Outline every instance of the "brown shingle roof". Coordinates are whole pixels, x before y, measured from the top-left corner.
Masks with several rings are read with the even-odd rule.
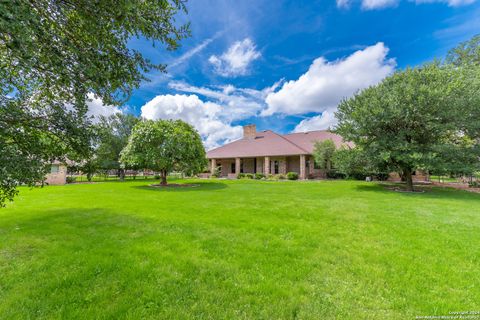
[[[243,138],[207,152],[207,158],[224,158],[247,157],[276,156],[296,155],[305,154],[312,154],[314,142],[320,140],[332,139],[337,147],[347,144],[343,142],[342,136],[326,131],[314,131],[302,133],[297,133],[281,135],[269,130],[257,132],[255,138]]]
[[[342,137],[339,135],[326,130],[316,130],[318,131],[313,131],[297,133],[293,133],[284,135],[282,136],[294,143],[305,150],[310,154],[313,153],[314,146],[314,142],[319,141],[323,141],[329,139],[333,141],[337,148],[339,148],[344,145],[349,146],[353,146],[353,144],[344,141]]]

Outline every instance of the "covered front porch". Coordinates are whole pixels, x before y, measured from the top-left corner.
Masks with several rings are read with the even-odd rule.
[[[210,159],[209,162],[210,171],[213,175],[217,171],[221,177],[236,178],[239,173],[249,173],[253,174],[257,173],[261,173],[266,175],[271,174],[286,174],[289,172],[294,172],[298,173],[300,179],[306,179],[314,173],[314,161],[310,155],[291,155],[287,156],[275,156],[235,158]]]

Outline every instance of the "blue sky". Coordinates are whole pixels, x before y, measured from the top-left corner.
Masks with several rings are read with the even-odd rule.
[[[185,120],[195,126],[202,136],[208,149],[241,137],[241,124],[256,123],[258,130],[271,129],[280,132],[303,131],[332,127],[335,123],[334,111],[339,101],[356,91],[376,83],[395,70],[417,65],[436,58],[443,58],[450,48],[480,32],[480,3],[474,0],[417,1],[383,0],[269,1],[253,1],[192,0],[187,3],[188,16],[180,15],[178,21],[191,21],[192,37],[182,41],[182,47],[174,52],[165,51],[161,45],[153,49],[150,43],[142,39],[132,40],[129,45],[156,63],[168,63],[168,74],[151,73],[147,75],[152,81],[141,85],[122,109],[149,118],[176,118]]]

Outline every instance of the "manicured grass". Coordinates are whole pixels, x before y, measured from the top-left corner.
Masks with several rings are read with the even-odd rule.
[[[345,181],[293,182],[243,181],[195,181],[201,186],[193,188],[163,189],[149,187],[149,180],[134,181],[45,187],[41,189],[22,189],[19,197],[5,209],[0,209],[0,318],[5,319],[182,319],[191,318],[214,319],[408,319],[425,315],[446,315],[455,311],[479,310],[480,297],[480,194],[438,188],[423,194],[394,193],[372,183]]]

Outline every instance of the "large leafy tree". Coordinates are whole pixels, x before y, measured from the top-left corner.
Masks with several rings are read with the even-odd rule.
[[[456,66],[470,66],[474,65],[479,66],[480,64],[480,33],[467,41],[461,43],[456,47],[450,50],[446,58],[446,63],[452,64]]]
[[[121,165],[120,158],[121,151],[126,147],[129,138],[135,125],[140,121],[140,119],[131,114],[126,114],[119,113],[106,117],[102,117],[97,125],[96,124],[98,141],[95,151],[95,158],[99,168],[106,170],[117,170],[119,176],[122,180],[124,177],[124,167]]]
[[[477,84],[480,77],[480,33],[467,41],[461,43],[456,47],[450,50],[448,54],[447,53],[446,63],[452,65],[457,69],[463,70],[462,72],[470,74],[474,79],[470,88],[470,92],[467,92],[463,98],[465,100],[465,107],[469,108],[469,112],[471,116],[469,120],[469,130],[475,137],[475,132],[480,131],[480,103]],[[477,139],[477,148],[480,143],[480,139]]]
[[[339,121],[336,131],[347,140],[352,141],[365,152],[367,156],[390,167],[397,169],[406,180],[408,190],[413,190],[412,172],[417,169],[429,169],[441,166],[447,166],[452,154],[460,151],[470,153],[479,152],[473,143],[458,142],[466,140],[472,141],[479,136],[478,117],[474,118],[478,111],[480,80],[477,72],[471,68],[463,68],[444,66],[435,63],[412,69],[408,69],[396,73],[378,85],[366,89],[341,103],[336,114]]]
[[[86,116],[88,96],[93,96],[102,99],[106,104],[117,105],[126,100],[132,91],[144,78],[144,73],[152,68],[164,73],[166,66],[162,64],[153,64],[138,51],[128,47],[127,43],[134,37],[141,37],[167,49],[176,49],[181,39],[189,35],[189,26],[176,23],[174,18],[178,12],[185,10],[184,0],[103,0],[93,1],[75,0],[63,1],[41,0],[12,0],[0,2],[0,205],[15,195],[15,187],[19,184],[33,185],[42,180],[46,169],[45,163],[66,156],[74,160],[85,157],[90,151],[90,124]]]
[[[201,172],[207,164],[205,151],[200,137],[196,130],[190,125],[180,120],[147,120],[139,123],[135,126],[126,147],[122,152],[121,160],[124,164],[160,172],[162,185],[167,185],[167,174],[175,170],[187,174],[195,174]]]

